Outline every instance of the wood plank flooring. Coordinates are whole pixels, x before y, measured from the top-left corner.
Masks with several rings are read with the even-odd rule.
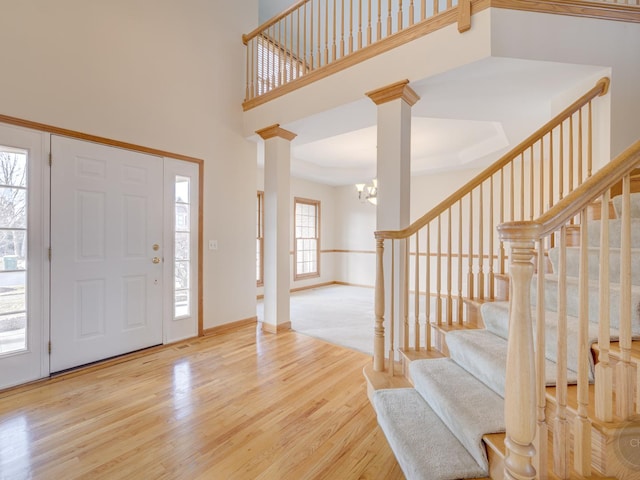
[[[104,368],[94,368],[37,384],[0,393],[0,479],[8,479],[248,479],[379,479],[392,480],[404,477],[376,421],[375,414],[368,401],[362,368],[371,361],[370,356],[292,332],[276,335],[264,334],[251,327],[178,344]]]

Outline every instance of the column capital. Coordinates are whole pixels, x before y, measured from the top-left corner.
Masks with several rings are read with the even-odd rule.
[[[257,134],[264,140],[271,139],[269,138],[279,137],[289,141],[291,141],[298,135],[285,129],[281,128],[279,124],[275,124],[270,126],[256,131],[256,135]]]
[[[376,105],[380,105],[396,99],[403,99],[409,106],[413,106],[420,98],[418,94],[409,86],[409,80],[406,79],[387,86],[365,93]]]

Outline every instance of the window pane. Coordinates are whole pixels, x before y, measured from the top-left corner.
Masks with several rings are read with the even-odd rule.
[[[27,157],[26,153],[17,153],[2,151],[0,151],[0,185],[7,185],[25,187],[27,186],[27,177],[26,173]]]
[[[175,235],[175,260],[190,260],[190,233],[183,233],[177,232]]]
[[[189,201],[190,179],[187,177],[176,176],[175,191],[175,199],[176,203],[190,203]]]
[[[176,204],[175,209],[175,227],[176,231],[181,232],[186,232],[190,231],[190,206],[187,204]]]
[[[0,228],[26,228],[26,189],[0,187]]]
[[[4,315],[0,316],[0,354],[23,350],[26,348],[26,312],[21,312],[21,313],[9,315]]]
[[[11,270],[26,270],[27,232],[23,230],[0,230],[0,271]]]
[[[185,289],[189,288],[189,272],[190,270],[188,261],[175,261],[175,289]]]
[[[176,317],[189,316],[190,312],[190,296],[188,290],[175,290],[174,315]]]

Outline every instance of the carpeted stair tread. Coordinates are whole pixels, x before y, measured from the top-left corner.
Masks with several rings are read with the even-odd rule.
[[[493,302],[482,306],[483,321],[486,325],[486,329],[507,340],[508,334],[508,302]],[[557,360],[557,335],[558,317],[557,312],[545,311],[546,330],[545,347],[545,357],[553,363],[554,367]],[[567,315],[567,330],[568,334],[567,351],[567,365],[569,370],[577,372],[578,358],[577,340],[579,329],[579,318]],[[598,338],[598,325],[594,323],[589,323],[588,340],[590,344],[596,343]],[[612,328],[610,332],[610,338],[614,341],[619,337],[618,329]],[[536,313],[533,308],[532,315],[534,330],[534,340],[536,335],[535,321]],[[591,367],[591,374],[593,377],[593,361]]]
[[[453,331],[447,335],[447,344],[451,358],[459,365],[482,382],[503,398],[505,393],[507,355],[508,341],[486,330]],[[555,385],[557,376],[557,364],[547,358],[545,371],[547,385]],[[577,383],[577,375],[574,368],[567,370],[567,379],[570,384]],[[576,359],[573,365],[578,365]]]
[[[373,405],[378,417],[378,421],[405,475],[408,480],[448,480],[483,477],[488,476],[488,468],[482,468],[414,388],[377,390],[373,396]]]
[[[640,192],[634,192],[630,194],[630,216],[633,218],[640,218]],[[622,211],[622,195],[619,195],[612,198],[612,203],[617,217],[621,219]]]
[[[482,468],[488,471],[488,458],[481,436],[490,433],[505,432],[504,417],[504,399],[449,358],[415,361],[410,364],[409,369],[415,388],[453,434],[462,444]]]
[[[570,277],[578,277],[579,273],[580,257],[580,247],[568,247],[566,250],[566,257],[567,275]],[[620,248],[609,248],[609,278],[611,283],[620,283]],[[599,279],[600,257],[600,251],[599,247],[590,247],[588,250],[588,261],[589,279],[594,280]],[[640,248],[631,249],[631,281],[633,285],[640,285]],[[549,250],[549,258],[553,267],[553,272],[558,272],[559,247],[554,247]]]
[[[558,291],[557,284],[559,279],[553,274],[547,274],[545,277],[545,309],[548,311],[557,311],[558,299],[557,295]],[[567,285],[567,314],[574,317],[578,316],[579,303],[578,286],[578,279],[573,277],[567,277],[566,281]],[[615,283],[610,283],[610,320],[612,328],[619,329],[620,309],[620,296],[621,292],[620,285]],[[590,322],[595,323],[599,323],[599,286],[597,281],[590,281],[588,287],[589,309],[588,308]],[[640,286],[632,285],[631,289],[632,331],[634,335],[640,335]],[[536,278],[534,276],[531,289],[531,304],[536,306],[537,300]]]

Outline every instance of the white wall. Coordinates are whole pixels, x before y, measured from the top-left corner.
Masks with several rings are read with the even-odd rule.
[[[204,198],[204,239],[218,239],[219,251],[204,250],[204,328],[255,316],[254,243],[255,145],[242,138],[242,104],[244,96],[244,51],[240,36],[257,26],[257,0],[236,0],[232,2],[211,2],[203,0],[114,0],[99,2],[79,0],[41,0],[19,1],[0,0],[0,8],[4,20],[0,35],[0,55],[3,73],[0,77],[0,113],[46,124],[205,159]]]
[[[636,119],[640,109],[640,95],[637,90],[640,79],[640,24],[519,11],[493,8],[491,12],[492,38],[492,55],[499,56],[611,67],[611,155],[615,156],[640,137],[640,123]]]

